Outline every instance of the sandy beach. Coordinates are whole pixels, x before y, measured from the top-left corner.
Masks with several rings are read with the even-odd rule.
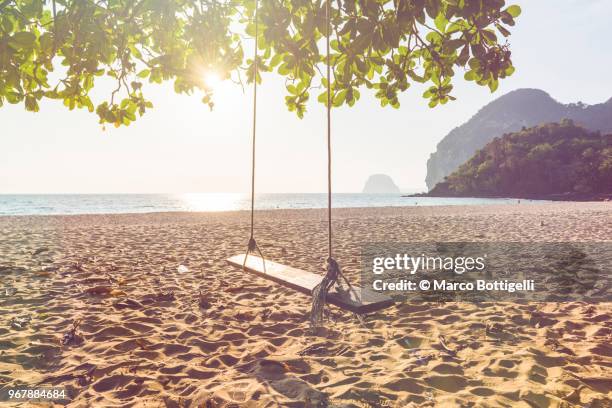
[[[537,304],[401,303],[366,317],[364,326],[350,314],[335,308],[325,330],[313,334],[309,325],[310,298],[228,266],[225,259],[244,250],[248,237],[248,212],[168,213],[111,215],[0,217],[0,386],[34,385],[67,387],[75,397],[69,407],[214,407],[229,406],[262,407],[612,407],[612,304],[582,302]],[[386,241],[454,241],[585,242],[611,241],[612,233],[612,202],[358,209],[339,209],[334,212],[336,257],[349,278],[357,279],[360,268],[360,248],[363,243]],[[324,210],[276,210],[257,213],[255,232],[266,257],[321,274],[327,248]],[[74,337],[65,337],[75,321],[81,321]],[[454,352],[450,354],[440,342],[440,335]]]

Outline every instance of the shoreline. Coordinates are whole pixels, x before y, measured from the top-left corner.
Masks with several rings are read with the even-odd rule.
[[[609,201],[578,201],[556,200],[546,200],[524,199],[529,201],[520,203],[470,204],[430,205],[382,206],[358,207],[342,207],[332,208],[333,213],[342,212],[367,211],[396,211],[426,209],[431,209],[437,211],[447,211],[453,209],[463,209],[468,208],[481,209],[517,207],[522,208],[533,206],[555,206],[561,204],[573,204],[581,206],[590,205],[596,205],[604,203],[609,203]],[[38,218],[55,217],[101,217],[114,216],[181,215],[237,215],[250,214],[250,210],[241,210],[197,211],[163,211],[129,212],[92,213],[34,214],[0,214],[0,220],[10,218],[21,218],[34,217]],[[255,209],[256,214],[291,212],[325,212],[328,210],[324,207],[316,207],[314,208],[287,208],[265,209]],[[492,198],[504,198],[502,197],[489,197]]]
[[[402,195],[402,197],[411,198],[462,198],[485,199],[496,199],[519,200],[544,201],[565,202],[605,202],[612,201],[612,193],[594,194],[567,193],[543,195],[528,195],[512,197],[496,195],[482,195],[478,196],[468,195],[455,195],[455,196],[431,194],[429,191],[425,193],[418,193],[406,195]]]
[[[0,196],[0,216],[33,215],[67,215],[114,214],[164,212],[218,212],[250,210],[250,199],[243,195],[203,194],[179,196],[173,195],[68,195],[54,196],[40,195],[34,198],[26,196]],[[415,199],[405,198],[400,195],[376,194],[344,194],[333,198],[333,209],[346,208],[370,208],[427,206],[511,204],[515,200],[501,199],[450,198],[429,198]],[[256,198],[256,209],[261,210],[298,209],[327,209],[327,197],[322,194],[274,194]]]

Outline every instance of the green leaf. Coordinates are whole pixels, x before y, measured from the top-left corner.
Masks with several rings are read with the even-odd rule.
[[[317,99],[319,103],[327,104],[327,91],[320,93]]]
[[[275,54],[272,58],[270,62],[270,66],[272,67],[276,67],[282,60],[283,56],[282,54]]]
[[[151,71],[148,69],[144,69],[138,73],[137,76],[140,78],[146,78],[150,75]]]
[[[23,98],[21,94],[20,94],[16,92],[10,91],[5,94],[7,101],[11,104],[16,104],[22,101]]]
[[[517,17],[521,14],[521,7],[517,5],[510,5],[505,11],[509,13],[512,17],[516,18]]]
[[[295,85],[290,84],[286,86],[286,87],[289,93],[293,94],[295,95],[299,93]]]
[[[7,15],[2,18],[2,28],[8,33],[12,32],[14,27],[14,24],[10,15],[7,14]]]
[[[94,106],[90,98],[88,97],[86,97],[83,101],[83,105],[87,108],[89,112],[93,112],[94,110]]]
[[[334,107],[338,107],[342,105],[346,99],[347,91],[348,90],[344,89],[336,94],[333,99],[332,103]]]
[[[53,36],[52,34],[47,32],[41,35],[39,40],[41,45],[41,51],[45,52],[46,53],[51,53],[53,46]]]
[[[25,98],[25,104],[26,110],[34,112],[38,112],[39,108],[38,103],[35,97],[31,95],[27,95]]]
[[[440,10],[441,2],[438,0],[426,0],[426,2],[425,6],[427,14],[433,19],[434,19],[440,14]]]
[[[447,32],[446,31],[446,27],[448,23],[448,21],[445,16],[444,13],[440,12],[436,18],[434,20],[435,25],[437,29],[443,33]]]
[[[488,85],[492,94],[494,92],[497,90],[499,84],[498,80],[491,80]]]
[[[483,30],[482,33],[483,36],[489,44],[494,44],[497,40],[497,38],[494,32],[487,30]]]
[[[469,48],[466,44],[462,49],[458,57],[457,56],[456,64],[460,66],[465,66],[469,58]]]
[[[9,40],[9,45],[13,48],[18,50],[20,48],[31,49],[35,47],[36,35],[30,32],[18,32],[12,36]]]
[[[504,37],[508,37],[511,34],[509,30],[508,30],[500,24],[496,24],[496,27]]]

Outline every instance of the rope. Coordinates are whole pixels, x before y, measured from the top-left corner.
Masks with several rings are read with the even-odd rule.
[[[332,182],[331,173],[332,169],[331,164],[331,89],[330,58],[330,8],[330,0],[326,0],[326,61],[327,69],[326,71],[327,81],[327,148],[328,164],[327,168],[328,178],[328,247],[328,257],[332,260]]]
[[[56,4],[56,0],[52,0],[52,5],[53,25],[53,57],[57,51],[57,15]]]
[[[254,17],[255,21],[255,37],[254,58],[253,65],[254,69],[253,86],[253,107],[252,142],[252,160],[251,195],[250,233],[247,249],[243,262],[243,270],[246,266],[247,258],[251,252],[257,251],[262,259],[263,268],[265,274],[266,270],[265,259],[254,237],[254,218],[255,196],[255,179],[256,157],[256,130],[257,108],[257,85],[258,63],[258,57],[257,53],[258,47],[258,36],[259,32],[258,15],[258,0],[255,0],[255,13]]]
[[[332,287],[337,283],[339,276],[343,276],[337,262],[333,259],[332,240],[332,180],[331,173],[332,169],[331,162],[332,157],[331,152],[331,75],[330,52],[330,22],[331,18],[330,7],[330,0],[326,0],[326,68],[327,90],[327,102],[326,106],[327,110],[327,179],[328,189],[327,194],[328,248],[327,269],[326,274],[322,280],[313,290],[312,296],[313,296],[311,311],[311,326],[316,327],[321,326],[323,319],[323,312],[325,307],[327,294]]]
[[[332,287],[337,283],[342,291],[342,281],[347,285],[349,292],[353,294],[354,298],[358,300],[360,296],[342,272],[337,262],[333,257],[332,234],[332,158],[331,135],[331,111],[332,107],[331,86],[330,30],[331,20],[330,0],[326,0],[326,60],[327,98],[327,157],[328,161],[327,170],[328,192],[327,196],[328,200],[327,212],[328,224],[328,248],[327,269],[326,274],[322,280],[313,290],[312,296],[313,296],[311,312],[311,326],[316,327],[321,326],[323,319],[323,313],[326,303],[327,294]],[[363,324],[363,319],[361,315],[355,314],[361,323]],[[341,282],[338,282],[338,278],[342,278]]]
[[[254,210],[255,178],[256,148],[256,130],[257,108],[257,83],[258,61],[257,55],[258,43],[258,0],[255,1],[255,42],[254,61],[253,96],[253,104],[252,149],[252,163],[251,194],[251,218],[250,237],[253,238],[254,232]]]

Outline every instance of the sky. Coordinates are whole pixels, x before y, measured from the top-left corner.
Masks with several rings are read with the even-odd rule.
[[[250,192],[250,150],[252,103],[252,91],[225,81],[216,89],[215,108],[211,113],[197,96],[175,95],[171,84],[148,86],[147,92],[156,107],[127,128],[102,128],[94,114],[83,111],[70,111],[55,101],[44,102],[39,113],[26,112],[23,105],[0,107],[0,194],[21,193],[155,193]],[[422,97],[423,87],[413,86],[401,96],[401,109],[381,108],[379,102],[365,89],[355,107],[335,109],[332,114],[333,164],[333,186],[335,192],[360,192],[370,174],[386,173],[404,190],[425,190],[426,161],[438,143],[449,131],[470,119],[481,107],[507,92],[520,88],[540,88],[562,103],[581,101],[588,104],[602,103],[612,97],[612,44],[609,20],[612,15],[612,2],[608,0],[526,0],[509,3],[521,5],[523,11],[510,39],[516,73],[500,83],[499,89],[492,95],[488,89],[462,80],[462,75],[456,75],[454,94],[458,101],[430,110]],[[258,92],[257,191],[263,193],[326,192],[326,144],[324,107],[313,99],[303,120],[286,110],[284,81],[268,74]]]

